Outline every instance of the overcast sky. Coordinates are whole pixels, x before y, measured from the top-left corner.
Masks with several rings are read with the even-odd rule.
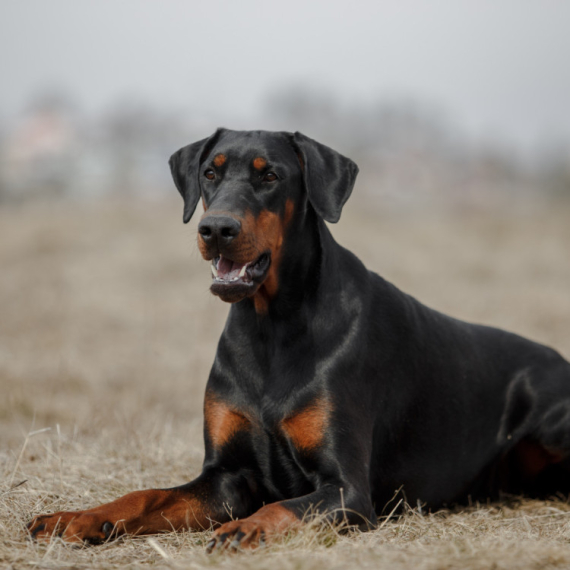
[[[134,98],[164,109],[195,111],[229,127],[259,128],[256,114],[268,92],[296,84],[327,91],[348,104],[383,99],[411,99],[441,107],[459,127],[474,136],[493,136],[525,147],[549,139],[570,142],[570,2],[565,0],[457,0],[329,1],[185,0],[4,0],[0,5],[0,118],[11,123],[37,91],[56,88],[68,94],[86,112],[100,112],[118,99]]]

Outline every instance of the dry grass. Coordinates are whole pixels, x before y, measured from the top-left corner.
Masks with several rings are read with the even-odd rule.
[[[30,205],[0,209],[0,474],[0,566],[17,568],[154,567],[311,569],[316,568],[566,568],[570,566],[570,505],[562,500],[546,502],[524,501],[432,514],[409,511],[371,533],[342,535],[329,528],[312,527],[255,553],[207,557],[203,551],[209,533],[187,533],[126,540],[98,547],[77,549],[58,543],[39,545],[25,540],[24,524],[34,513],[91,506],[138,488],[176,485],[198,474],[202,458],[201,423],[202,393],[227,308],[208,294],[209,268],[199,260],[194,244],[195,227],[181,226],[181,204],[175,203],[129,205],[125,203]],[[530,212],[511,218],[477,215],[466,216],[365,217],[349,209],[334,233],[371,267],[429,305],[462,318],[505,327],[555,346],[570,358],[570,210],[562,208]]]

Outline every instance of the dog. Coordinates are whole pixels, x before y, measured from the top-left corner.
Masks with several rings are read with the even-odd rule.
[[[498,498],[503,493],[543,496],[570,492],[570,364],[552,349],[495,328],[465,323],[428,308],[364,267],[356,256],[336,243],[325,223],[337,223],[359,172],[355,162],[300,133],[256,131],[242,132],[220,129],[211,136],[182,148],[169,159],[173,180],[184,200],[183,222],[189,222],[201,198],[205,211],[198,226],[198,248],[212,270],[211,293],[232,304],[208,381],[204,405],[205,456],[202,473],[192,482],[175,488],[137,491],[92,509],[38,516],[27,527],[35,539],[58,535],[68,542],[101,542],[123,534],[146,534],[172,530],[216,528],[207,549],[251,547],[301,525],[307,516],[317,515],[363,527],[372,526],[399,488],[409,503],[431,509],[473,500]]]

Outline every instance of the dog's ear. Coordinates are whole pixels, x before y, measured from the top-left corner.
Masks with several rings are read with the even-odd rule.
[[[348,199],[352,191],[358,171],[358,166],[351,160],[330,148],[296,131],[292,138],[300,154],[301,165],[304,172],[304,180],[309,200],[318,214],[328,222],[335,223],[339,220],[343,206]]]
[[[194,212],[201,194],[199,179],[199,169],[202,162],[210,151],[212,147],[218,139],[223,129],[218,129],[213,135],[184,147],[173,154],[169,159],[169,163],[173,179],[176,186],[184,200],[184,205],[183,222],[188,223]]]

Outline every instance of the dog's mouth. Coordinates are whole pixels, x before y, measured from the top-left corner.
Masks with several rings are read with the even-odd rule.
[[[271,252],[264,252],[254,260],[244,263],[239,263],[221,255],[213,259],[211,264],[212,278],[211,290],[213,294],[220,296],[224,301],[231,302],[235,302],[253,294],[264,280],[271,264]]]

